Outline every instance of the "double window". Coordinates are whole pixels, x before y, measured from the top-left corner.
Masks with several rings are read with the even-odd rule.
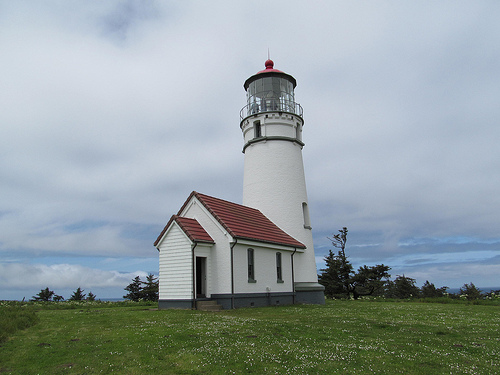
[[[247,252],[247,274],[249,283],[256,283],[255,274],[255,260],[254,249],[248,247]],[[276,256],[276,263],[275,261],[277,283],[284,283],[283,278],[282,257],[282,253],[277,251]]]

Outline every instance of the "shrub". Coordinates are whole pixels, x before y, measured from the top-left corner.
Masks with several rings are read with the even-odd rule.
[[[469,300],[475,300],[483,298],[481,290],[479,290],[472,282],[469,284],[464,284],[460,290],[459,292],[461,298]]]

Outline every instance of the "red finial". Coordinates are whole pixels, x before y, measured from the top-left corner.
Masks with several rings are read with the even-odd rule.
[[[274,62],[270,59],[268,59],[265,63],[266,70],[267,69],[273,69],[274,65]]]

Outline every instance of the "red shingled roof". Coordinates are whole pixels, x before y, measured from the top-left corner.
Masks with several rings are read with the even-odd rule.
[[[259,210],[206,195],[194,191],[180,210],[179,215],[194,195],[229,233],[234,238],[253,240],[263,242],[283,245],[300,248],[306,248],[306,246],[286,233],[276,225],[263,214]]]
[[[189,238],[194,242],[215,243],[208,233],[204,229],[199,223],[196,219],[181,217],[173,215],[158,237],[154,244],[156,246],[172,223],[174,220]]]
[[[200,242],[215,243],[211,237],[195,219],[191,219],[179,216],[190,201],[195,196],[211,214],[228,232],[234,238],[245,239],[294,247],[299,248],[306,248],[306,246],[283,231],[264,215],[259,210],[231,202],[216,198],[193,191],[180,209],[177,215],[173,215],[158,237],[154,244],[155,247],[159,242],[174,219],[193,242]]]
[[[196,219],[181,217],[174,215],[174,219],[193,242],[201,242],[214,243],[213,239],[210,236],[205,230],[199,223]]]

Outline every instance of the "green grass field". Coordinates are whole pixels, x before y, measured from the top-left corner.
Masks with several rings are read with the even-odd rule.
[[[72,309],[43,309],[37,312],[39,322],[28,328],[16,331],[0,346],[0,374],[145,374],[149,373],[168,374],[329,374],[496,374],[500,372],[500,306],[403,302],[328,301],[326,306],[289,306],[241,309],[216,313],[173,310],[151,310],[150,306],[134,305],[100,308],[98,304],[87,307],[83,304]]]

